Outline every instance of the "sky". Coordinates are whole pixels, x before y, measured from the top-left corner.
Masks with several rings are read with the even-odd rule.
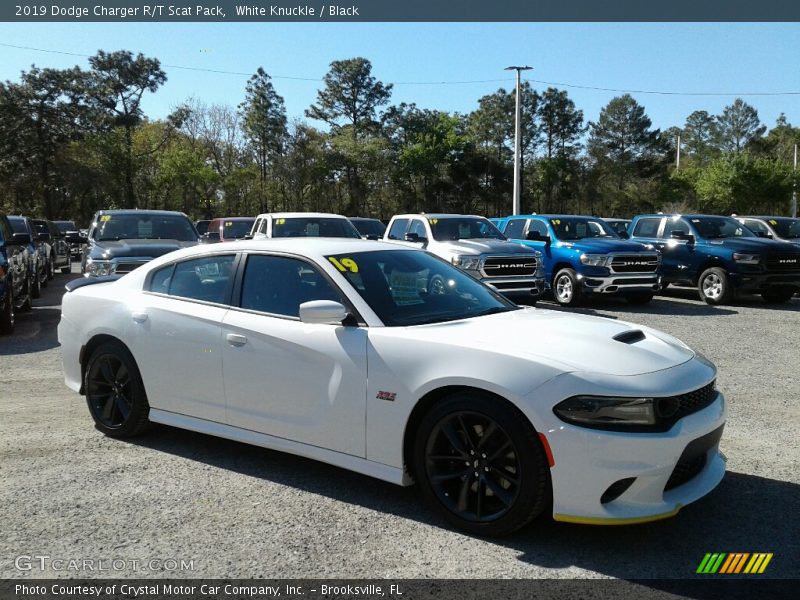
[[[631,94],[643,105],[655,128],[679,127],[694,109],[718,114],[739,95],[758,110],[761,121],[771,127],[782,111],[793,125],[800,125],[800,24],[561,23],[121,23],[0,23],[0,80],[18,81],[19,73],[34,64],[41,67],[89,66],[85,57],[101,49],[108,51],[126,49],[160,59],[169,81],[154,94],[147,95],[142,107],[151,118],[161,118],[190,97],[236,107],[243,99],[246,80],[261,65],[272,77],[277,92],[284,97],[289,119],[304,118],[304,111],[313,101],[331,61],[362,56],[372,61],[373,75],[385,83],[395,83],[391,103],[414,102],[422,108],[468,113],[475,109],[479,98],[502,87],[513,88],[513,73],[503,71],[505,66],[526,64],[535,68],[524,75],[536,89],[544,90],[550,82],[567,91],[587,120],[596,120],[603,106],[622,92],[573,88],[563,84],[624,90],[701,93],[734,93],[726,96]],[[754,96],[754,92],[792,92],[796,95]],[[181,69],[177,67],[236,72],[240,75]],[[50,52],[8,47],[3,44],[46,50]]]

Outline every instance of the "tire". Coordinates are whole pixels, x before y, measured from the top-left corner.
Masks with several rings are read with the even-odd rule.
[[[552,288],[553,297],[557,303],[563,306],[575,306],[579,305],[582,299],[582,290],[580,282],[578,281],[576,272],[572,269],[568,268],[564,268],[557,273],[553,279]]]
[[[797,289],[792,287],[773,287],[765,290],[761,293],[762,298],[769,303],[785,303],[791,299],[797,291]]]
[[[647,304],[652,301],[655,293],[647,291],[648,292],[638,292],[626,294],[625,297],[628,302],[633,305],[643,305]]]
[[[15,312],[12,280],[8,279],[6,280],[7,292],[4,306],[0,314],[0,335],[10,334],[14,332],[15,320]]]
[[[149,426],[149,405],[139,371],[134,359],[128,350],[119,343],[109,342],[101,345],[93,352],[88,361],[84,376],[84,386],[88,408],[98,430],[111,437],[130,437],[144,432]]]
[[[47,279],[49,280],[53,280],[55,276],[55,272],[56,268],[55,263],[55,256],[53,256],[50,262],[47,275]]]
[[[533,426],[514,408],[501,399],[478,391],[466,391],[452,394],[434,405],[424,417],[417,431],[414,445],[413,468],[421,493],[428,503],[452,525],[474,534],[489,536],[507,535],[526,525],[542,513],[550,503],[552,496],[548,461]]]
[[[31,284],[29,288],[30,292],[30,297],[34,299],[40,298],[41,294],[41,281],[37,270],[31,279]]]
[[[19,307],[20,312],[27,312],[32,310],[32,295],[31,291],[32,287],[32,282],[30,277],[26,280],[25,293],[26,298],[23,304]]]
[[[719,305],[728,302],[732,296],[732,292],[727,272],[723,269],[718,267],[712,267],[703,272],[698,280],[697,287],[700,299],[711,305]]]

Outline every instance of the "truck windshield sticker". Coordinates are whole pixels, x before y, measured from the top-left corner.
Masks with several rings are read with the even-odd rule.
[[[438,219],[434,218],[433,219],[429,219],[429,223],[433,225],[436,225],[438,223]]]
[[[772,219],[768,221],[770,222],[769,223],[774,226],[775,225],[779,224],[778,223],[776,220]]]
[[[279,218],[281,219],[277,219],[275,223],[277,224],[275,225],[281,225],[285,224],[285,219],[283,218]]]
[[[111,215],[103,215],[100,217],[100,221],[102,222],[106,222],[111,220]]]
[[[420,295],[420,272],[404,272],[393,270],[389,279],[392,299],[397,306],[405,306],[419,304],[424,302]]]

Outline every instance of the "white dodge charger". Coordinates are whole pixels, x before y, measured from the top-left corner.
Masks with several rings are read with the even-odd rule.
[[[619,321],[516,306],[482,283],[427,252],[379,242],[308,238],[242,242],[189,248],[163,256],[114,281],[82,280],[69,284],[58,330],[66,385],[85,396],[97,429],[110,436],[132,436],[156,422],[309,457],[405,486],[416,481],[426,499],[454,525],[478,534],[505,534],[523,526],[550,507],[555,520],[597,524],[625,524],[665,518],[711,491],[723,478],[726,463],[718,448],[726,416],[725,398],[715,388],[716,367],[677,339],[655,330]]]

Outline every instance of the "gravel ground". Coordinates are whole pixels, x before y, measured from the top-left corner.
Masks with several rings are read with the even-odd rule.
[[[729,399],[730,417],[722,442],[730,470],[716,491],[670,520],[644,525],[607,528],[561,524],[543,518],[509,538],[489,541],[449,530],[421,504],[413,488],[402,488],[301,458],[166,427],[130,442],[105,438],[94,429],[83,399],[63,386],[56,332],[61,292],[69,276],[58,275],[29,314],[19,315],[16,334],[0,339],[0,578],[93,576],[433,578],[689,578],[706,552],[775,552],[767,573],[773,577],[800,577],[798,546],[800,399],[800,298],[780,307],[767,307],[757,296],[729,307],[711,308],[697,301],[695,292],[670,289],[646,308],[611,299],[589,305],[580,311],[641,323],[672,333],[705,354],[719,366],[719,385]],[[48,555],[55,559],[128,560],[124,571],[87,572],[16,569],[15,558],[21,555]],[[174,571],[144,564],[151,559],[192,561],[192,570]],[[558,308],[547,301],[541,307]]]

